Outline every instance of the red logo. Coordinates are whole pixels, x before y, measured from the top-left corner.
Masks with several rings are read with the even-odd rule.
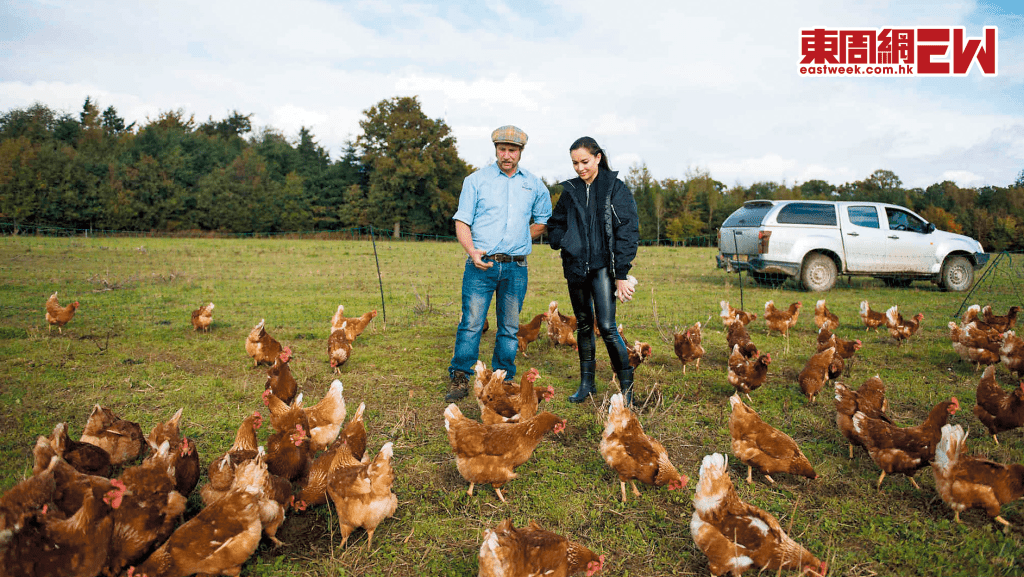
[[[801,30],[800,44],[802,57],[797,67],[800,76],[901,76],[966,76],[973,68],[985,76],[996,76],[998,66],[997,51],[998,27],[984,27],[982,38],[968,38],[964,27],[927,27],[864,29],[860,28],[842,29],[815,28]]]

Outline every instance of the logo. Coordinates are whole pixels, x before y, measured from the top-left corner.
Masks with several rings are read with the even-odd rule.
[[[926,27],[869,29],[863,28],[837,29],[817,28],[800,30],[801,59],[798,64],[798,73],[802,76],[913,76],[921,77],[965,76],[973,70],[979,71],[984,76],[996,76],[998,67],[997,48],[997,26],[983,28],[983,36],[979,38],[967,37],[965,27]]]

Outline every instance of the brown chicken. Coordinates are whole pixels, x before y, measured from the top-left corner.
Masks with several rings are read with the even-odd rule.
[[[774,331],[780,332],[786,339],[785,351],[789,352],[789,330],[796,325],[799,315],[799,311],[802,306],[801,302],[792,303],[786,310],[780,310],[776,308],[773,301],[767,301],[765,304],[765,313],[764,317],[768,328],[768,336]]]
[[[518,346],[518,350],[522,353],[524,357],[528,357],[526,353],[529,344],[533,342],[539,338],[541,325],[547,316],[544,312],[534,316],[529,323],[524,324],[520,323],[517,333]]]
[[[176,490],[187,498],[194,489],[198,482],[200,474],[200,459],[194,441],[180,435],[180,422],[183,411],[182,407],[168,421],[155,425],[147,438],[147,442],[152,450],[156,451],[164,441],[167,441],[172,449],[172,458],[169,468],[173,466]]]
[[[1003,342],[1003,334],[989,333],[980,330],[974,322],[964,325],[959,325],[951,320],[948,325],[950,339],[954,350],[962,360],[972,363],[977,371],[981,365],[989,366],[1000,362],[1000,348]]]
[[[62,334],[62,327],[71,321],[75,315],[76,311],[80,304],[76,301],[66,306],[59,305],[57,298],[57,291],[47,299],[45,306],[45,318],[48,323],[48,331],[52,331],[52,326],[57,326],[60,334]]]
[[[867,380],[859,389],[854,390],[839,382],[834,384],[835,392],[836,424],[840,431],[849,442],[849,458],[853,458],[853,445],[863,446],[853,429],[853,417],[858,411],[873,419],[879,419],[891,424],[891,419],[887,416],[888,402],[885,396],[885,385],[877,375]]]
[[[765,423],[754,410],[744,404],[738,394],[729,398],[732,409],[729,422],[733,454],[748,466],[747,482],[752,484],[752,468],[756,466],[769,482],[775,484],[770,474],[782,472],[799,475],[816,480],[817,475],[808,460],[791,437]]]
[[[365,427],[363,416],[365,411],[366,404],[361,402],[355,413],[342,430],[334,444],[344,443],[356,460],[362,461],[365,455],[367,440],[367,433]]]
[[[546,432],[560,433],[565,428],[565,421],[546,411],[520,423],[503,423],[488,425],[476,422],[463,416],[457,405],[451,403],[444,412],[446,430],[451,447],[456,456],[457,467],[460,473],[470,484],[467,494],[472,496],[475,484],[491,483],[502,502],[506,502],[500,488],[518,475],[513,470],[527,461]]]
[[[727,350],[732,351],[735,346],[739,345],[741,354],[748,359],[758,356],[758,348],[752,341],[743,323],[733,323],[727,326],[726,334],[727,346]]]
[[[206,574],[238,575],[242,564],[250,558],[259,544],[263,527],[260,514],[266,468],[260,468],[254,460],[239,467],[231,490],[223,497],[203,509],[194,517],[176,529],[170,537],[142,563],[128,573],[134,577],[183,577],[199,573]]]
[[[334,379],[327,393],[321,401],[314,406],[304,410],[308,421],[311,448],[313,452],[325,449],[336,439],[343,425],[347,413],[347,409],[343,394],[344,388],[340,380]]]
[[[521,421],[534,417],[540,401],[549,399],[554,396],[553,386],[549,385],[547,389],[536,388],[534,384],[540,373],[534,367],[522,375],[519,385],[504,380],[506,374],[505,370],[491,371],[479,360],[475,366],[476,378],[474,382],[474,392],[481,410],[481,421],[486,424]]]
[[[629,481],[634,497],[640,495],[634,481],[639,480],[644,483],[658,487],[665,486],[670,490],[682,489],[688,482],[686,475],[680,474],[670,461],[667,451],[659,442],[645,434],[634,412],[626,407],[621,393],[617,393],[611,397],[608,416],[598,449],[608,465],[619,474],[622,501],[626,502],[626,482]]]
[[[272,365],[283,350],[279,342],[268,334],[265,329],[265,319],[262,319],[252,330],[248,336],[245,345],[246,352],[253,358],[255,367],[261,364]]]
[[[109,477],[112,471],[111,460],[109,455],[104,449],[86,442],[78,442],[71,439],[67,432],[67,423],[59,423],[54,429],[49,440],[55,452],[77,470],[85,474]]]
[[[1011,371],[1015,373],[1019,378],[1024,376],[1024,340],[1016,336],[1015,331],[1007,331],[1004,335],[1002,343],[999,351],[1001,362]]]
[[[140,425],[136,423],[122,419],[110,409],[96,404],[93,408],[80,438],[81,442],[89,443],[105,450],[110,457],[111,465],[118,466],[136,460],[143,452],[147,445]]]
[[[1018,316],[1022,309],[1018,306],[1011,306],[1007,314],[1002,316],[994,315],[990,305],[986,305],[981,311],[982,319],[996,331],[1000,332],[1004,332],[1014,327]]]
[[[973,409],[973,413],[986,427],[998,446],[997,434],[1001,432],[1011,430],[1024,425],[1024,381],[1010,393],[1005,392],[995,379],[995,366],[988,366],[984,372],[977,387],[976,394],[977,403]]]
[[[866,299],[860,302],[860,317],[867,330],[874,329],[877,333],[878,327],[886,324],[886,319],[885,314],[870,309],[869,303]]]
[[[303,511],[307,507],[325,504],[328,498],[327,489],[329,484],[339,470],[348,467],[358,467],[366,464],[356,459],[344,439],[340,439],[327,450],[323,452],[312,462],[306,480],[299,482],[299,491],[294,495],[293,506]]]
[[[627,349],[629,363],[634,369],[651,357],[653,353],[652,347],[648,343],[635,340],[633,346]]]
[[[268,376],[265,386],[265,390],[269,390],[278,398],[286,404],[292,402],[297,392],[297,383],[290,370],[290,361],[292,357],[292,350],[288,347],[283,347],[282,351],[278,356],[274,363],[268,370]]]
[[[294,482],[304,477],[308,472],[314,452],[310,435],[308,418],[301,406],[301,393],[293,405],[285,412],[276,416],[272,413],[271,421],[276,430],[266,441],[266,463],[270,473]],[[270,394],[269,399],[275,399]]]
[[[858,440],[867,450],[872,459],[882,470],[877,485],[879,489],[883,480],[887,474],[899,473],[907,476],[914,487],[920,489],[913,477],[919,469],[927,466],[934,456],[943,425],[947,424],[949,417],[955,414],[959,408],[959,403],[955,396],[948,401],[940,402],[932,408],[925,422],[918,426],[901,428],[881,420],[871,418],[861,412],[856,412],[853,418],[854,432]]]
[[[738,392],[743,393],[750,399],[749,393],[763,385],[766,381],[771,358],[771,354],[758,355],[749,359],[745,358],[738,343],[733,348],[728,361],[728,381]]]
[[[335,506],[342,536],[341,546],[344,547],[350,535],[356,528],[363,527],[367,532],[367,551],[371,550],[373,536],[376,528],[384,519],[393,516],[398,504],[397,496],[391,491],[395,476],[392,466],[393,444],[388,441],[370,464],[338,469],[328,484],[327,492]]]
[[[833,313],[827,308],[825,299],[821,299],[816,302],[814,317],[815,324],[819,329],[826,328],[830,331],[835,331],[839,324],[838,316]]]
[[[674,341],[674,350],[677,357],[680,361],[682,365],[683,374],[686,375],[686,366],[690,363],[694,363],[697,370],[699,370],[701,360],[706,351],[702,345],[702,327],[700,322],[696,322],[693,326],[681,333],[676,331],[673,335]],[[736,323],[741,326],[743,323]]]
[[[736,577],[754,566],[762,574],[776,575],[784,570],[799,570],[801,574],[822,577],[828,573],[827,565],[789,537],[774,517],[766,511],[742,501],[737,494],[728,472],[726,456],[716,453],[704,457],[700,469],[700,477],[694,497],[694,512],[691,519],[690,532],[695,544],[707,555],[712,575],[719,576],[728,573]]]
[[[722,300],[720,303],[721,310],[720,317],[724,326],[728,327],[738,320],[743,325],[747,325],[758,317],[756,314],[746,312],[742,310],[733,308],[728,301]]]
[[[1011,525],[1000,514],[1001,506],[1024,496],[1024,465],[1014,464],[1009,466],[969,455],[966,451],[966,434],[960,425],[952,426],[947,424],[941,428],[941,438],[936,450],[935,457],[931,464],[936,483],[936,488],[944,502],[953,509],[955,522],[960,523],[959,512],[971,507],[984,508],[988,516],[1005,525]]]
[[[369,311],[358,317],[344,317],[344,305],[339,305],[332,319],[331,324],[332,332],[343,328],[348,342],[354,342],[357,337],[363,332],[368,325],[378,314],[376,310]]]
[[[335,374],[340,374],[342,366],[349,360],[352,350],[352,344],[347,332],[347,322],[343,322],[341,326],[336,330],[332,330],[327,343],[327,351],[330,365],[334,370]]]
[[[255,411],[243,420],[236,433],[235,441],[226,453],[220,457],[212,461],[208,467],[208,482],[200,490],[202,502],[207,506],[221,497],[229,491],[234,480],[236,470],[238,466],[256,457],[258,450],[258,444],[257,431],[261,428],[263,419],[259,411]]]
[[[827,383],[829,379],[829,369],[835,355],[835,347],[830,347],[820,352],[817,352],[809,358],[804,368],[798,375],[798,382],[802,393],[807,396],[810,402],[814,403],[818,394],[824,387]]]
[[[598,555],[582,545],[546,530],[532,520],[525,528],[515,528],[510,519],[504,519],[496,528],[485,531],[479,554],[479,577],[543,576],[548,577],[566,577],[584,571],[590,577],[602,570],[605,555]]]
[[[919,313],[909,320],[905,320],[898,311],[898,306],[895,305],[886,311],[886,325],[889,330],[890,335],[901,345],[917,332],[920,327],[920,323],[924,318],[923,313]]]
[[[57,455],[48,437],[40,436],[33,450],[34,463],[33,468],[33,476],[39,476],[48,471],[53,480],[55,487],[50,499],[64,516],[70,516],[80,509],[86,492],[92,492],[95,498],[101,500],[111,491],[117,487],[123,488],[121,481],[81,473]],[[0,517],[5,515],[3,506],[0,504]],[[0,518],[0,532],[3,531],[3,522]]]
[[[577,343],[575,335],[575,329],[565,316],[560,313],[557,308],[557,301],[551,301],[547,315],[546,313],[547,330],[549,338],[553,346],[558,345],[565,345],[577,347]],[[575,322],[575,316],[571,319]]]
[[[201,330],[208,333],[212,322],[212,314],[215,306],[213,302],[210,302],[209,304],[191,312],[191,322],[195,331]]]
[[[826,328],[821,328],[819,332],[817,340],[817,352],[820,352],[827,348],[832,347],[836,347],[836,354],[843,359],[851,359],[863,346],[862,340],[856,339],[848,340],[839,338]]]

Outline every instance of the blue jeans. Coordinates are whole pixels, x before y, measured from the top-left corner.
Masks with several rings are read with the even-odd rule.
[[[460,370],[472,376],[478,357],[483,325],[493,294],[497,297],[495,302],[497,322],[495,342],[491,365],[492,370],[506,370],[506,379],[512,379],[516,372],[515,360],[518,348],[517,334],[519,327],[519,318],[528,282],[528,264],[514,262],[504,263],[492,262],[493,266],[486,270],[478,270],[467,257],[462,284],[462,317],[457,330],[454,353],[449,370],[449,376]]]

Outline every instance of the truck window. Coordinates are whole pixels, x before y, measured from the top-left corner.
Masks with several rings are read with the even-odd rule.
[[[733,213],[725,220],[722,226],[723,228],[734,227],[751,227],[755,228],[760,226],[764,217],[771,209],[774,205],[769,202],[747,202]]]
[[[876,208],[871,206],[850,206],[848,210],[849,219],[852,224],[863,227],[879,229],[880,225]]]
[[[808,203],[791,203],[784,206],[779,212],[776,218],[778,223],[789,224],[819,225],[834,226],[837,224],[835,208],[834,204]]]
[[[888,223],[891,230],[902,231],[910,231],[924,233],[925,224],[922,220],[907,212],[891,207],[886,207]]]

